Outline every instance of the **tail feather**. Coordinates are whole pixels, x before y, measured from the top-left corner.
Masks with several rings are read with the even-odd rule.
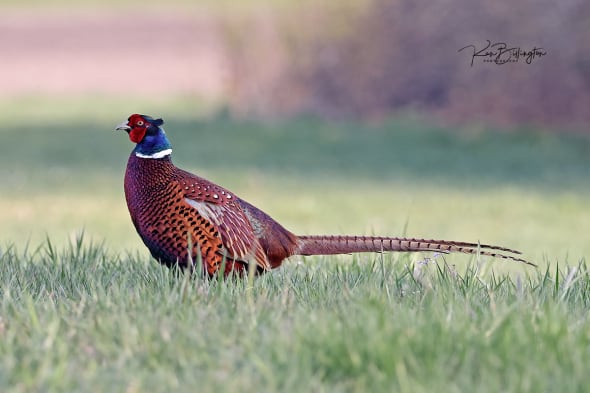
[[[456,252],[468,254],[478,254],[512,260],[535,266],[535,264],[526,260],[510,254],[521,255],[519,251],[499,246],[475,243],[442,240],[388,237],[364,236],[329,236],[319,235],[317,236],[298,236],[297,255],[327,255],[366,252],[396,251],[409,252],[428,251],[446,253]]]

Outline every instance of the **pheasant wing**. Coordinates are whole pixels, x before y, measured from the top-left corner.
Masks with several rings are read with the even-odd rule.
[[[248,218],[241,207],[237,202],[237,197],[225,189],[197,176],[185,171],[179,171],[183,173],[177,179],[185,195],[185,202],[197,210],[201,216],[208,220],[218,228],[224,247],[225,255],[229,258],[247,262],[254,258],[258,265],[266,270],[271,268],[265,253],[256,235]]]

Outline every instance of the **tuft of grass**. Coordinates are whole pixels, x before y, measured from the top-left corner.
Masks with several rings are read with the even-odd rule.
[[[139,392],[182,391],[345,391],[456,392],[476,390],[486,392],[584,391],[587,381],[587,365],[590,361],[590,277],[587,263],[508,276],[494,273],[484,262],[473,261],[463,273],[453,269],[453,257],[411,261],[406,255],[339,257],[319,257],[289,261],[281,269],[254,280],[205,280],[180,274],[139,255],[112,253],[101,244],[92,244],[77,237],[66,247],[56,247],[49,239],[38,248],[22,250],[10,245],[0,249],[0,392],[49,391],[135,391]]]

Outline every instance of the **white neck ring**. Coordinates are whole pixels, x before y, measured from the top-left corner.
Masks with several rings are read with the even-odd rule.
[[[171,154],[172,153],[172,149],[166,149],[161,151],[160,151],[150,155],[145,155],[138,152],[135,153],[136,156],[142,158],[155,159],[159,159]]]

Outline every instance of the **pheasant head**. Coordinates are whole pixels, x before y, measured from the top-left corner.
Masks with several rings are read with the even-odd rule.
[[[172,150],[171,145],[167,138],[164,130],[162,126],[164,123],[162,119],[155,119],[147,115],[133,114],[127,120],[116,127],[116,130],[125,130],[129,135],[130,140],[137,144],[134,150],[135,156],[146,158],[161,158],[170,154]]]

